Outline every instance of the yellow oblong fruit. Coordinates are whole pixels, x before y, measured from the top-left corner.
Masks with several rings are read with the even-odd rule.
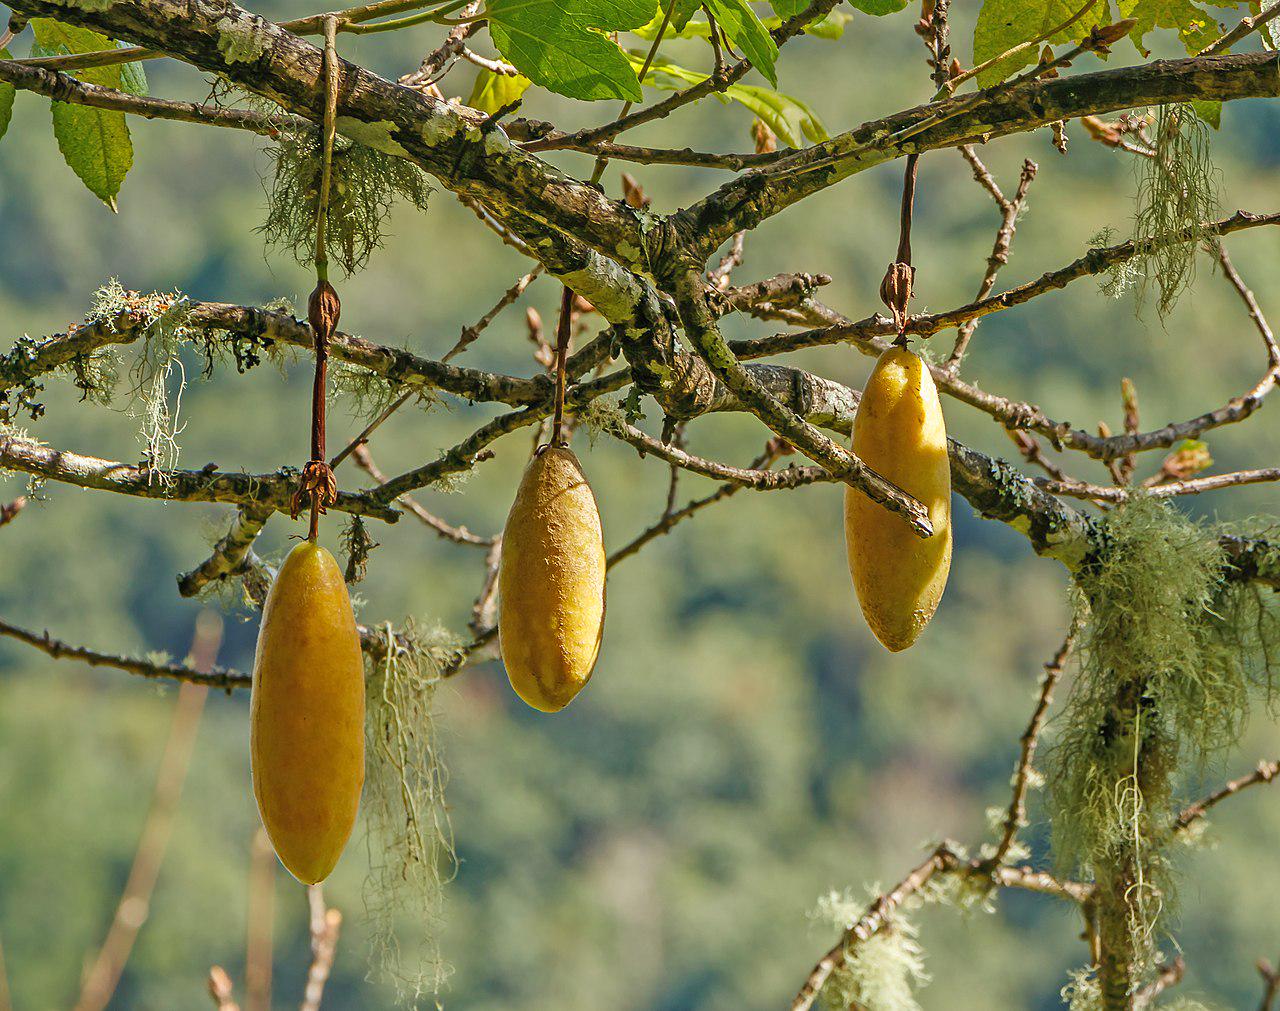
[[[303,541],[292,550],[279,571],[266,600],[257,645],[251,695],[251,755],[254,792],[263,824],[282,863],[298,880],[311,885],[327,877],[339,859],[354,825],[364,778],[364,673],[359,636],[343,576],[330,552],[311,541]]]
[[[940,401],[927,365],[908,349],[893,347],[882,354],[868,379],[855,417],[852,449],[868,466],[926,505],[934,534],[922,540],[903,519],[851,487],[845,487],[844,515],[848,561],[860,607],[874,635],[889,650],[896,653],[912,645],[935,613],[944,590],[951,562],[950,472],[945,427]]]
[[[501,654],[512,688],[529,706],[544,712],[556,712],[568,705],[589,680],[599,654],[605,610],[605,557],[600,520],[595,498],[574,453],[566,447],[546,447],[527,466],[505,526],[499,575],[499,634]]]

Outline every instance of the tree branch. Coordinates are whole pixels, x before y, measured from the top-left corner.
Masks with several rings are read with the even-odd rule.
[[[696,258],[705,259],[738,229],[751,228],[795,203],[854,174],[900,156],[1025,132],[1055,121],[1139,106],[1207,99],[1224,101],[1280,95],[1280,55],[1271,52],[1154,62],[1133,67],[1001,86],[985,92],[942,100],[873,121],[730,182],[707,197],[675,215],[673,221],[680,243]]]
[[[213,667],[203,670],[176,663],[157,662],[98,652],[85,647],[70,645],[51,636],[48,632],[36,633],[0,620],[0,634],[25,643],[44,652],[54,659],[75,659],[96,667],[107,667],[146,678],[168,680],[205,686],[229,691],[236,688],[248,688],[251,682],[251,676],[231,669]]]
[[[266,508],[288,513],[290,497],[297,483],[296,471],[289,467],[270,474],[229,473],[207,468],[200,471],[154,468],[106,460],[54,449],[15,435],[0,434],[0,467],[27,473],[50,480],[82,487],[165,501],[224,502],[255,508]],[[394,522],[400,517],[400,512],[364,493],[339,492],[336,502],[330,507],[338,511]]]

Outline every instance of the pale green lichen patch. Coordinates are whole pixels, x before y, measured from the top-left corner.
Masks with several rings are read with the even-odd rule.
[[[271,47],[267,21],[256,15],[233,16],[228,14],[215,22],[219,32],[218,47],[228,65],[240,62],[255,62]]]
[[[487,155],[495,156],[504,153],[510,149],[510,141],[505,132],[498,126],[484,134],[484,149]]]
[[[437,146],[445,143],[452,139],[465,129],[465,125],[450,116],[442,114],[430,117],[421,128],[421,135],[425,143],[429,146]]]
[[[337,131],[344,136],[358,143],[384,153],[407,159],[410,153],[391,135],[398,129],[394,123],[387,121],[367,122],[354,117],[338,116],[335,121]]]

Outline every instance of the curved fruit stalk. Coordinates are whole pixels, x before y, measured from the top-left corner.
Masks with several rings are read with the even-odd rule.
[[[499,626],[501,654],[512,687],[527,704],[543,712],[556,712],[566,707],[589,680],[599,654],[605,610],[605,559],[599,515],[593,493],[572,450],[549,445],[528,464],[504,530],[499,582],[500,605]]]
[[[926,363],[907,349],[895,347],[882,354],[865,386],[855,419],[852,449],[868,466],[926,505],[934,534],[922,539],[914,533],[906,521],[851,487],[845,487],[844,514],[848,560],[857,596],[868,625],[881,643],[893,653],[906,649],[915,641],[934,614],[944,590],[951,562],[950,475],[944,419],[936,389]]]
[[[258,638],[251,695],[251,755],[254,791],[263,823],[282,864],[299,880],[310,885],[326,878],[339,858],[354,825],[364,778],[364,675],[359,637],[343,576],[331,554],[313,542],[305,540],[290,551],[267,596]]]

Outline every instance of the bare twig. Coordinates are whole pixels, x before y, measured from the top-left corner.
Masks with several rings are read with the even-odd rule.
[[[410,513],[441,536],[456,543],[482,547],[491,547],[497,538],[486,538],[473,534],[464,526],[456,527],[437,517],[426,509],[411,496],[405,494],[398,497],[397,501]],[[366,447],[359,446],[354,450],[353,458],[357,465],[367,473],[380,485],[385,484],[387,479],[377,466]]]
[[[1206,815],[1211,808],[1251,786],[1270,783],[1280,775],[1280,761],[1260,761],[1253,773],[1228,782],[1217,790],[1184,809],[1175,820],[1173,827],[1175,831],[1183,831]]]
[[[1172,497],[1198,494],[1209,491],[1250,484],[1280,481],[1280,468],[1266,468],[1224,474],[1178,481],[1169,481],[1149,486],[1144,493],[1157,497]],[[1104,486],[1083,482],[1038,479],[1037,483],[1052,494],[1099,502],[1120,502],[1128,500],[1134,493],[1134,489],[1126,486]]]
[[[305,991],[300,1011],[319,1011],[325,985],[333,967],[342,920],[342,914],[335,908],[326,908],[321,884],[309,885],[307,890],[309,902],[312,960],[308,973]]]
[[[1015,195],[1012,199],[1006,198],[972,146],[967,145],[959,149],[973,170],[975,179],[991,193],[1001,211],[1001,222],[975,300],[980,302],[988,296],[993,288],[1001,267],[1007,263],[1019,216],[1023,210],[1028,190],[1038,171],[1038,165],[1029,159],[1024,161]],[[943,367],[952,374],[958,371],[978,321],[976,317],[960,325],[952,352]]]
[[[1205,56],[1224,52],[1236,43],[1269,23],[1280,15],[1280,5],[1273,4],[1268,8],[1255,15],[1244,17],[1236,26],[1200,51],[1197,56]]]
[[[271,1011],[274,908],[274,887],[277,858],[264,828],[260,824],[254,834],[250,850],[245,971],[245,1011]]]
[[[206,684],[183,683],[179,690],[170,731],[161,757],[151,803],[124,889],[107,935],[85,975],[74,1011],[101,1011],[110,1003],[140,930],[148,918],[150,902],[166,852],[175,815],[186,777],[208,691]],[[191,651],[193,670],[206,675],[212,673],[222,637],[222,621],[214,611],[202,611],[197,620]]]
[[[52,637],[48,632],[36,633],[0,620],[0,634],[21,641],[46,653],[54,659],[75,659],[93,666],[108,667],[145,678],[169,680],[227,690],[250,686],[250,676],[231,669],[213,667],[203,670],[177,663],[157,662],[98,652],[84,647],[70,645]]]
[[[207,990],[211,997],[217,1011],[239,1011],[239,1007],[234,1001],[232,980],[227,972],[219,965],[213,965],[210,970],[207,980]]]
[[[1280,996],[1280,972],[1273,968],[1266,959],[1260,959],[1255,965],[1263,981],[1264,987],[1263,993],[1259,1007],[1259,1011],[1273,1011],[1277,997]]]
[[[504,309],[516,301],[528,287],[543,271],[543,266],[539,264],[518,279],[502,296],[475,324],[464,328],[457,342],[442,358],[441,362],[447,362],[470,346]]]
[[[1027,795],[1034,756],[1047,713],[1052,703],[1054,691],[1061,677],[1066,662],[1074,647],[1078,628],[1073,625],[1051,660],[1045,664],[1036,706],[1025,730],[1020,739],[1021,751],[1013,779],[1012,798],[1004,819],[1001,837],[989,861],[993,868],[1003,864],[1015,841],[1018,833],[1026,824]]]

